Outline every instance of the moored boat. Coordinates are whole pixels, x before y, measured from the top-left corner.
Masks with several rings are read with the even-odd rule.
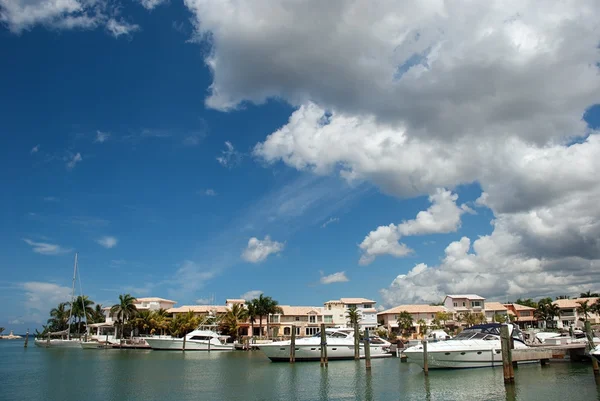
[[[501,323],[490,323],[470,327],[464,330],[452,339],[428,344],[428,368],[472,368],[502,366],[500,331]],[[423,345],[418,345],[406,349],[402,352],[407,358],[408,362],[412,362],[424,366]],[[528,348],[524,341],[522,332],[514,325],[508,323],[509,331],[514,341],[514,348]]]
[[[208,328],[199,328],[185,335],[185,345],[184,343],[184,338],[146,337],[144,339],[151,349],[156,350],[183,350],[185,346],[185,351],[230,351],[234,350],[234,344],[228,344],[222,341],[223,337]]]
[[[354,359],[354,329],[346,329],[326,328],[327,355],[328,360],[343,360]],[[306,361],[316,361],[320,360],[321,346],[321,334],[320,332],[311,337],[295,339],[295,359],[297,362]],[[291,340],[263,344],[256,345],[272,362],[289,361],[290,355]],[[392,344],[378,337],[370,337],[370,358],[390,357],[394,355],[389,351]],[[361,340],[359,350],[360,358],[365,358],[364,345]]]

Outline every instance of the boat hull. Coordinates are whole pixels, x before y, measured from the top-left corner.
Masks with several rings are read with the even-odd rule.
[[[35,339],[34,342],[36,346],[47,348],[81,348],[81,340],[72,340],[52,339],[48,340],[42,339]]]
[[[472,350],[450,351],[428,351],[428,369],[434,369],[480,368],[487,367],[502,366],[502,358],[500,349]],[[423,352],[413,351],[405,351],[403,354],[407,357],[407,361],[417,364],[423,368],[424,362]]]
[[[290,344],[265,344],[258,347],[272,362],[288,362],[290,358]],[[321,356],[321,350],[319,345],[296,345],[295,350],[295,362],[310,361],[319,361]],[[354,359],[354,345],[332,345],[327,347],[327,356],[328,360],[349,360]],[[371,346],[371,358],[378,358],[391,357],[394,355],[377,346]],[[364,358],[364,348],[360,346],[359,354],[361,359]]]
[[[83,349],[105,349],[112,348],[111,344],[102,343],[95,341],[90,341],[86,342],[81,342],[79,346]]]
[[[211,343],[209,347],[208,341],[203,341],[187,340],[185,346],[185,351],[230,351],[234,350],[234,344],[217,344]],[[152,350],[160,350],[183,351],[183,339],[162,339],[158,338],[154,339],[149,338],[144,338]]]

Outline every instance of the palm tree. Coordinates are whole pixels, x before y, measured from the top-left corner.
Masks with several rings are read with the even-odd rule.
[[[224,321],[227,327],[229,334],[233,336],[235,340],[239,337],[239,333],[240,323],[246,321],[248,317],[248,310],[240,304],[233,304],[231,309],[227,311]]]
[[[424,319],[420,319],[416,322],[419,326],[419,333],[424,336],[426,333],[427,335],[427,329],[428,329],[426,321]]]
[[[50,328],[56,331],[60,331],[64,330],[68,327],[70,311],[67,307],[69,304],[66,302],[61,302],[57,307],[52,309],[50,313],[51,318],[47,322]]]
[[[357,305],[351,305],[346,312],[346,316],[349,321],[350,326],[353,327],[357,324],[358,324],[361,319],[361,315],[356,306]]]
[[[124,339],[123,338],[124,330],[125,323],[136,315],[137,309],[134,303],[137,299],[129,294],[120,294],[119,297],[119,302],[111,307],[110,311],[111,315],[116,315],[117,324],[121,326],[120,340]]]
[[[272,315],[277,314],[282,314],[283,312],[282,308],[279,305],[278,301],[275,300],[270,297],[265,297],[265,311],[267,314],[267,338],[270,336],[269,321]]]
[[[5,328],[4,327],[0,327],[0,336],[5,330]]]
[[[101,323],[105,322],[105,316],[103,308],[104,307],[100,304],[96,304],[94,310],[93,316],[90,320],[91,323]]]
[[[553,322],[555,317],[560,317],[560,309],[557,305],[553,303],[551,298],[546,298],[538,301],[538,307],[534,313],[536,318],[545,322],[547,327],[549,323]]]
[[[81,321],[84,317],[87,322],[93,319],[95,311],[92,307],[95,303],[87,297],[89,296],[79,295],[73,303],[72,308],[72,316],[77,319],[77,333],[79,336],[81,325]]]
[[[591,306],[587,304],[589,303],[588,299],[584,301],[578,301],[577,304],[581,305],[576,308],[576,310],[579,315],[583,315],[583,321],[587,322],[590,314],[591,314],[592,310]]]
[[[169,328],[171,320],[170,319],[167,312],[164,308],[160,308],[152,313],[150,321],[151,326],[150,333],[154,334],[156,330],[160,330],[160,331],[164,336],[165,331]]]
[[[530,298],[524,299],[519,298],[513,303],[517,304],[530,307],[537,308],[537,302]]]
[[[397,322],[399,327],[402,331],[405,336],[407,336],[409,331],[413,326],[413,319],[412,314],[406,311],[402,311],[398,316],[397,318]]]
[[[261,293],[258,298],[253,299],[251,302],[254,306],[256,314],[259,319],[259,332],[261,337],[263,333],[262,330],[262,321],[263,317],[269,315],[268,309],[270,301],[270,297],[266,297]],[[267,322],[267,328],[268,326],[268,320]]]
[[[258,312],[257,312],[255,303],[252,301],[247,305],[248,317],[249,321],[250,319],[251,327],[251,336],[254,336],[254,324],[258,315]]]
[[[506,316],[498,313],[496,313],[493,317],[493,321],[497,323],[505,323],[506,321]]]
[[[483,324],[487,323],[487,318],[485,314],[486,313],[477,313],[479,314],[475,314],[476,325],[477,324]]]
[[[207,319],[203,316],[197,316],[193,311],[189,310],[186,314],[179,314],[173,319],[171,323],[172,329],[178,336],[183,337],[183,351],[185,351],[186,339],[186,335],[190,332],[196,329],[199,325],[204,323]]]
[[[152,329],[153,325],[153,316],[154,312],[147,310],[138,311],[138,312],[134,320],[134,324],[137,328],[140,333],[147,334]]]
[[[459,315],[459,319],[458,320],[464,323],[466,327],[470,327],[474,325],[478,322],[478,316],[470,312],[464,312]]]
[[[598,293],[592,293],[591,290],[586,291],[588,292],[580,293],[580,298],[591,298],[600,297],[600,294]]]
[[[597,299],[594,304],[591,305],[591,310],[593,313],[600,314],[600,299]]]

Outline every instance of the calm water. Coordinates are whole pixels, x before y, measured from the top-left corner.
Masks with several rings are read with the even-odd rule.
[[[293,365],[269,362],[260,352],[234,352],[226,353],[188,352],[184,354],[177,352],[98,350],[70,350],[42,349],[30,344],[30,348],[24,350],[22,341],[0,340],[0,400],[36,401],[51,400],[69,401],[156,400],[244,400],[444,400],[599,400],[600,385],[596,384],[589,364],[554,363],[543,368],[538,365],[520,366],[515,372],[517,384],[506,392],[502,377],[502,368],[453,371],[431,371],[428,380],[417,365],[402,363],[396,358],[373,360],[371,375],[365,372],[364,361],[332,361],[327,369],[321,369],[318,363],[300,363]]]

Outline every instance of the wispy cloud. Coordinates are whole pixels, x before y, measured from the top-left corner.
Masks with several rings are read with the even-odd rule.
[[[40,145],[39,144],[35,146],[30,150],[30,154],[34,154],[38,152],[40,148]]]
[[[226,149],[221,152],[221,156],[218,156],[216,159],[221,165],[228,168],[232,168],[241,162],[242,156],[240,152],[236,151],[233,145],[230,141],[226,141],[225,144]]]
[[[68,301],[70,296],[71,289],[54,283],[32,281],[23,283],[19,286],[25,291],[25,306],[27,315],[24,319],[38,323],[42,323],[46,321],[49,310],[62,302]]]
[[[189,135],[184,138],[182,142],[185,146],[195,146],[199,145],[202,141],[203,137],[201,135],[193,134],[194,135]]]
[[[140,26],[136,24],[131,24],[122,19],[118,20],[112,18],[107,21],[106,27],[107,31],[112,34],[116,39],[123,35],[127,36],[136,31],[140,31]]]
[[[249,239],[246,249],[243,251],[242,256],[243,259],[251,263],[258,263],[266,260],[269,255],[274,254],[280,253],[284,248],[284,243],[279,242],[271,240],[267,234],[263,240],[253,237]]]
[[[71,249],[64,248],[57,244],[54,244],[42,242],[36,242],[26,238],[22,240],[32,247],[33,252],[44,255],[57,255],[71,252]]]
[[[48,196],[43,198],[43,200],[46,202],[59,202],[60,200],[59,198],[52,196]]]
[[[201,194],[208,196],[216,196],[217,194],[217,192],[213,189],[210,188],[200,192],[203,193]]]
[[[94,141],[94,142],[99,143],[103,143],[109,139],[110,137],[110,133],[99,131],[96,132],[96,137]]]
[[[264,292],[261,290],[251,290],[241,295],[240,298],[245,300],[247,301],[251,301],[251,300],[259,297]]]
[[[105,248],[110,249],[114,247],[118,244],[118,239],[112,236],[105,236],[96,240],[97,243]]]
[[[321,227],[324,228],[333,223],[338,223],[340,219],[336,217],[334,219],[333,217],[327,220],[327,221],[323,223]]]
[[[164,4],[169,0],[139,0],[139,2],[142,6],[148,10],[151,10],[158,6],[162,4]]]
[[[78,163],[82,161],[82,157],[80,153],[79,152],[71,156],[67,159],[67,163],[66,165],[68,169],[73,169],[77,164]]]
[[[204,287],[209,280],[213,278],[216,274],[214,267],[208,267],[202,264],[199,264],[190,260],[186,260],[181,264],[177,270],[172,276],[173,278],[164,282],[170,287],[169,292],[169,296],[176,297],[180,299],[188,299],[200,289]]]
[[[215,302],[214,297],[207,297],[203,298],[199,298],[195,300],[195,303],[198,305],[213,305]]]
[[[323,275],[322,276],[323,272],[319,272],[321,273],[320,283],[325,285],[334,283],[347,282],[349,281],[344,271],[340,272],[338,272],[328,275]]]
[[[73,224],[79,225],[85,227],[106,227],[111,223],[107,220],[103,219],[94,217],[84,216],[75,216],[70,218],[69,222]]]

